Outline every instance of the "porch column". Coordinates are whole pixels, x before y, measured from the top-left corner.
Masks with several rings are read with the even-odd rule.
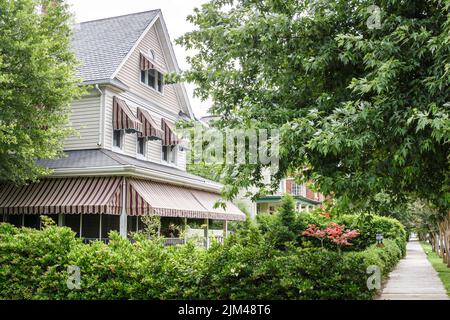
[[[158,238],[162,237],[161,236],[161,225],[162,221],[161,220],[161,216],[160,219],[158,226],[157,235]]]
[[[127,238],[127,221],[126,202],[126,183],[125,178],[123,178],[122,187],[122,211],[120,217],[120,235],[125,238]]]
[[[62,214],[58,214],[58,226],[60,227],[64,226],[64,215]]]
[[[228,233],[228,222],[226,219],[224,222],[224,239],[227,237]]]
[[[184,221],[184,242],[186,245],[187,241],[187,219],[185,216]]]
[[[84,215],[80,214],[80,222],[79,235],[80,239],[82,236],[82,232],[83,216]]]
[[[205,219],[206,224],[205,233],[206,242],[205,243],[207,250],[209,247],[209,242],[210,244],[209,237],[209,219]]]
[[[103,239],[102,238],[102,215],[100,212],[99,219],[99,240]]]

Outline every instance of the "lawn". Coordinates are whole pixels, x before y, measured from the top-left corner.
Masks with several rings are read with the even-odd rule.
[[[443,263],[441,258],[434,252],[432,252],[432,249],[430,244],[426,242],[422,241],[421,242],[422,247],[427,255],[428,259],[431,263],[436,271],[438,272],[439,276],[445,287],[447,291],[447,293],[450,297],[450,268],[449,268]]]

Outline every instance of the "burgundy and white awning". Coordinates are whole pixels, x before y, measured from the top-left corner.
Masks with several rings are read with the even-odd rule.
[[[158,71],[163,74],[165,74],[167,71],[164,66],[161,65],[155,61],[150,57],[146,54],[142,52],[140,52],[140,66],[141,70],[145,70],[143,71],[154,69]]]
[[[115,96],[114,95],[113,102],[113,130],[125,130],[133,132],[142,132],[142,123],[138,119],[133,113],[125,101]]]
[[[174,126],[176,125],[169,121],[162,118],[162,122],[161,126],[164,134],[163,136],[162,143],[163,146],[174,146],[179,144],[180,140],[177,136],[175,132],[176,127]]]
[[[100,214],[121,215],[123,207],[123,192],[125,192],[125,209],[127,215],[136,216],[150,215],[166,217],[180,217],[196,219],[207,219],[237,221],[244,221],[246,217],[233,203],[226,201],[226,208],[214,208],[216,202],[221,201],[220,194],[146,180],[120,177],[81,177],[79,178],[48,178],[41,181],[22,186],[16,186],[12,184],[0,185],[0,214]]]
[[[134,179],[127,179],[127,199],[126,210],[129,215],[152,215],[166,217],[181,217],[199,219],[212,219],[216,220],[241,221],[245,220],[246,216],[230,201],[225,201],[226,209],[221,208],[214,208],[215,203],[221,199],[219,195],[214,193],[192,189],[184,187],[155,182],[146,180]]]
[[[149,112],[141,108],[137,108],[137,116],[138,120],[142,122],[142,132],[138,134],[141,137],[146,137],[152,140],[155,139],[162,140],[164,134],[152,117],[149,113]]]
[[[120,215],[121,211],[121,194],[123,178],[113,177],[87,177],[83,178],[69,178],[45,179],[39,182],[21,186],[16,186],[12,184],[0,186],[0,213],[15,214],[106,214]]]

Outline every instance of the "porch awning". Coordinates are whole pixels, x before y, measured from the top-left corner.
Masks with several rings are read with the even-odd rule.
[[[0,186],[0,213],[15,214],[95,214],[101,213],[119,215],[121,211],[120,201],[122,178],[114,177],[100,178],[102,177],[90,178],[85,178],[69,178],[45,179],[40,182],[18,187],[12,184]]]
[[[145,71],[147,70],[154,69],[158,71],[163,74],[167,72],[167,70],[162,66],[155,61],[146,54],[142,52],[140,52],[140,68]]]
[[[232,221],[237,220],[244,221],[246,217],[234,204],[228,201],[226,203],[226,209],[220,208],[213,208],[215,202],[220,200],[220,196],[217,194],[166,184],[151,181],[135,179],[129,179],[127,182],[127,211],[129,215],[153,215],[167,217],[181,217],[199,219],[204,219],[227,220]]]
[[[135,117],[133,113],[124,100],[114,96],[113,101],[113,130],[125,130],[135,132],[142,132],[142,124],[137,117]]]
[[[196,190],[190,188],[144,180],[119,177],[84,177],[80,178],[50,178],[24,186],[16,186],[12,184],[0,185],[0,214],[105,214],[120,215],[122,211],[123,182],[126,181],[126,208],[127,215],[153,215],[167,217],[181,217],[198,219],[233,220],[245,220],[246,216],[232,202],[226,202],[226,208],[214,208],[214,204],[221,199],[218,194]]]
[[[177,145],[181,142],[180,141],[175,133],[175,124],[165,119],[162,119],[162,124],[161,126],[164,133],[162,143],[163,146],[172,146]]]
[[[138,134],[141,137],[146,137],[150,139],[157,139],[162,140],[164,134],[163,132],[158,126],[154,120],[149,113],[149,112],[141,108],[137,108],[137,117],[140,122],[141,120],[142,126],[142,132]]]

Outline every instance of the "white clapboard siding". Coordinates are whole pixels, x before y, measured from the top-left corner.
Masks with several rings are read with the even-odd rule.
[[[162,146],[161,141],[148,141],[147,144],[147,158],[148,160],[154,162],[159,163],[161,162],[162,154]]]
[[[87,96],[75,101],[71,103],[70,125],[73,128],[78,132],[78,136],[74,136],[67,138],[64,142],[64,149],[67,150],[89,149],[98,148],[99,137],[100,105],[100,96],[93,97],[91,96]]]
[[[186,171],[186,159],[187,161],[186,155],[186,151],[180,151],[179,149],[177,156],[177,167],[182,170],[185,171]]]
[[[112,147],[113,132],[112,119],[113,111],[112,113],[113,107],[113,101],[114,93],[108,90],[105,90],[105,105],[104,132],[104,147],[107,149],[111,149]]]
[[[163,65],[168,69],[162,48],[161,43],[156,31],[156,26],[154,25],[144,37],[117,74],[117,78],[128,86],[130,91],[170,112],[177,114],[182,110],[178,97],[174,89],[174,85],[165,85],[162,94],[146,85],[141,83],[140,78],[140,52],[149,52],[150,48],[156,53],[158,62]]]

